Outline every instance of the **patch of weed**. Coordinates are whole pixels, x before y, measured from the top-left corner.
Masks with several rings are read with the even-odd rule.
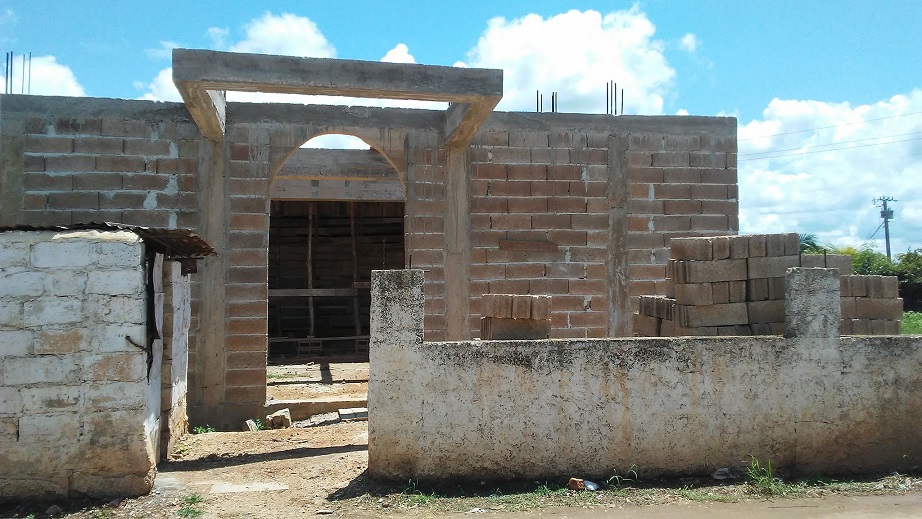
[[[211,433],[216,432],[214,428],[207,424],[204,426],[195,426],[192,430],[193,434],[198,434]]]
[[[771,466],[771,462],[769,459],[763,464],[756,456],[750,455],[750,462],[747,469],[748,483],[760,493],[768,495],[784,495],[788,490],[788,486],[782,483],[774,474]]]
[[[193,519],[201,517],[205,512],[196,506],[204,502],[204,498],[197,494],[193,493],[186,496],[183,499],[184,506],[179,509],[177,513],[181,518],[191,518]]]
[[[900,332],[901,334],[922,335],[922,312],[906,311],[903,315]]]
[[[639,477],[637,471],[637,464],[631,464],[631,465],[624,474],[620,474],[616,468],[613,472],[613,475],[606,480],[606,485],[610,487],[619,487],[626,483],[634,483],[639,481]]]

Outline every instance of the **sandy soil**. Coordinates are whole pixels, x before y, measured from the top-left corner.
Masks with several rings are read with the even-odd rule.
[[[650,495],[618,496],[612,494],[557,492],[552,496],[536,497],[533,486],[523,494],[487,487],[459,498],[433,499],[431,491],[412,484],[381,484],[367,478],[367,422],[341,422],[322,426],[251,432],[209,433],[187,436],[182,440],[169,462],[161,464],[154,492],[145,497],[108,502],[57,503],[64,509],[53,516],[89,519],[204,517],[209,518],[266,517],[421,517],[470,515],[479,514],[507,517],[622,517],[683,519],[725,517],[922,517],[922,479],[888,477],[869,492],[883,495],[835,495],[819,491],[816,498],[798,499],[752,497],[742,503],[692,502],[667,489]],[[0,508],[0,517],[47,517],[51,503]],[[727,494],[739,491],[740,485],[713,484],[705,490]]]

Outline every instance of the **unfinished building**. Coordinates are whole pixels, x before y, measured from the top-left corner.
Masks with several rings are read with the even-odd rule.
[[[0,109],[0,226],[41,226],[104,221],[195,231],[218,252],[201,262],[192,283],[192,313],[189,336],[189,421],[230,429],[263,412],[266,401],[266,357],[270,347],[316,350],[367,349],[371,269],[412,268],[426,270],[424,332],[426,341],[467,340],[478,336],[483,294],[550,294],[551,338],[595,338],[631,335],[631,314],[639,309],[639,295],[666,292],[669,243],[673,237],[734,235],[738,228],[735,118],[493,112],[502,95],[502,71],[240,54],[178,49],[173,54],[174,79],[186,103],[6,95]],[[226,102],[226,90],[423,100],[447,103],[443,110]],[[334,133],[356,136],[368,144],[371,150],[313,150],[300,147],[314,136]]]

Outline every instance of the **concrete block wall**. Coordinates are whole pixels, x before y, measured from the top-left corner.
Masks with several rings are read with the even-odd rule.
[[[671,240],[668,295],[642,296],[639,311],[632,316],[635,336],[735,335],[780,335],[784,333],[785,273],[792,267],[819,268],[834,268],[842,274],[842,311],[841,334],[874,335],[898,334],[903,302],[898,298],[896,277],[852,276],[851,257],[843,255],[800,255],[798,235],[794,233],[782,234],[680,238]]]
[[[149,375],[147,353],[127,340],[143,346],[147,341],[146,276],[143,245],[133,232],[0,232],[0,435],[0,500],[58,497],[141,495],[151,490],[156,468],[160,411],[160,344],[154,344]]]
[[[665,287],[669,240],[674,237],[720,235],[736,232],[738,225],[735,130],[725,120],[673,119],[634,117],[575,116],[564,114],[494,114],[475,138],[471,149],[470,212],[471,243],[470,328],[479,329],[480,294],[543,294],[552,296],[552,337],[600,337],[627,334],[631,309],[637,309],[639,295]]]
[[[195,227],[194,210],[197,187],[198,131],[193,122],[184,120],[176,110],[154,109],[155,103],[106,100],[111,106],[109,113],[95,113],[91,103],[71,107],[76,101],[64,98],[51,101],[63,106],[17,120],[5,115],[3,124],[21,127],[20,142],[22,153],[21,201],[13,208],[14,200],[4,200],[5,210],[20,212],[22,221],[35,225],[62,225],[95,221],[109,221],[159,227]]]

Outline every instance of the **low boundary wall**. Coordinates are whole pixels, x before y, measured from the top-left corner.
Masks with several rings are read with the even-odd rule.
[[[812,311],[809,298],[794,298],[788,309],[788,329],[800,327],[797,337],[710,337],[511,341],[423,342],[423,271],[417,270],[373,272],[369,399],[369,472],[376,477],[402,479],[553,477],[576,475],[599,478],[635,464],[644,476],[708,473],[722,466],[740,466],[751,454],[789,472],[828,474],[903,471],[922,465],[922,433],[915,422],[922,409],[922,336],[837,337],[838,316]],[[824,298],[838,297],[838,285],[830,288]],[[817,283],[809,279],[795,286],[809,287]]]

